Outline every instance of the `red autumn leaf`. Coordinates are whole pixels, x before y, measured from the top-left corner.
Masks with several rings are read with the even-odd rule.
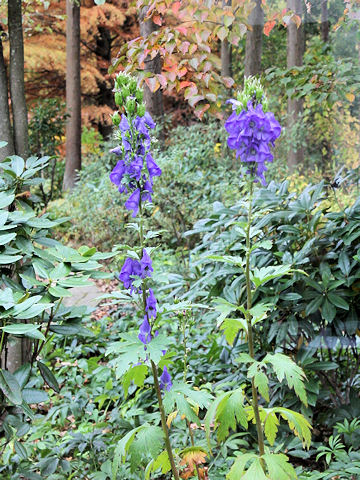
[[[160,16],[161,15],[154,15],[152,18],[152,20],[156,25],[161,26],[162,24],[162,20]]]
[[[166,77],[162,74],[157,74],[156,76],[159,81],[160,84],[162,88],[166,88],[167,85],[167,81]]]
[[[182,35],[187,35],[187,28],[183,26],[177,26],[175,29],[180,33],[184,34]]]
[[[153,77],[149,78],[147,78],[146,77],[145,82],[149,88],[151,92],[155,92],[159,89],[160,85],[160,84],[157,78]]]
[[[222,79],[224,84],[227,88],[231,88],[233,86],[234,82],[234,80],[230,77],[223,77],[223,79]]]
[[[202,119],[204,114],[210,107],[209,103],[204,105],[198,106],[195,110],[195,112],[194,112],[197,118]]]
[[[179,90],[183,89],[184,88],[194,85],[193,82],[187,81],[181,81],[179,85]]]
[[[269,34],[274,27],[276,23],[275,21],[269,21],[265,23],[264,28],[264,34],[267,36],[269,36]]]
[[[180,46],[178,48],[180,52],[184,55],[188,52],[190,46],[190,42],[186,41],[182,42]]]
[[[181,2],[179,1],[177,1],[173,3],[172,8],[173,13],[176,15],[178,14],[181,4]]]

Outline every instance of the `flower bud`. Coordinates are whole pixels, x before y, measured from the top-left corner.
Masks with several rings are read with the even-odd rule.
[[[137,89],[137,83],[135,79],[133,78],[132,78],[129,83],[129,89],[131,94],[134,95]]]
[[[135,93],[135,96],[138,102],[142,102],[144,93],[143,90],[139,89],[137,89]]]
[[[118,112],[115,112],[112,116],[112,121],[115,126],[119,126],[121,119],[121,118]]]
[[[145,105],[146,104],[142,103],[141,104],[137,106],[137,114],[139,117],[143,117],[145,115],[146,109]]]
[[[123,102],[123,101],[122,97],[121,92],[115,92],[115,102],[117,106],[121,106]]]
[[[121,91],[124,101],[126,101],[127,97],[130,95],[130,91],[128,87],[126,86],[124,86]]]
[[[134,99],[131,98],[127,100],[126,105],[126,110],[129,114],[133,115],[135,112],[136,107],[136,103]]]

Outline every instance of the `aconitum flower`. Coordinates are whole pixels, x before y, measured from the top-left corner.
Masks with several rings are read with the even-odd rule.
[[[135,218],[137,214],[139,209],[140,199],[141,197],[140,188],[137,188],[131,195],[127,200],[125,203],[125,207],[129,210],[133,210],[132,217]]]
[[[150,257],[147,252],[146,249],[143,249],[143,254],[142,258],[140,262],[141,266],[141,274],[142,278],[150,277],[152,272],[153,272],[152,262]]]
[[[129,289],[134,290],[133,284],[134,276],[141,276],[142,267],[140,262],[135,259],[127,258],[125,261],[123,266],[119,275],[119,280],[123,282],[125,289]]]
[[[237,113],[236,110],[239,106],[237,101],[233,100],[228,103],[232,103],[234,111],[225,123],[225,128],[229,134],[228,143],[229,148],[236,150],[236,157],[249,164],[249,168],[248,173],[252,173],[264,186],[266,183],[264,173],[267,170],[265,162],[273,162],[273,156],[269,147],[274,147],[274,142],[280,135],[281,131],[281,127],[275,118],[272,112],[268,112],[264,113],[261,102],[254,107],[251,99],[247,104],[247,108]]]
[[[163,372],[160,378],[160,387],[163,391],[164,390],[170,391],[172,384],[171,377],[167,370],[167,368],[168,367],[164,366]]]
[[[156,318],[157,310],[156,308],[157,302],[153,291],[150,287],[149,290],[149,295],[146,300],[146,306],[145,310],[147,313],[149,318]]]
[[[151,327],[148,320],[147,315],[145,315],[142,323],[140,327],[140,332],[138,336],[139,340],[145,345],[147,345],[151,340],[152,339],[151,334]]]

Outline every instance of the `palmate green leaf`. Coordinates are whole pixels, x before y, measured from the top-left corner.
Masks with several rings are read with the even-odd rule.
[[[160,360],[163,356],[163,351],[168,349],[168,348],[170,341],[169,337],[166,336],[162,334],[160,334],[156,337],[152,338],[151,342],[147,345],[147,353],[150,359],[156,364],[158,364]]]
[[[274,354],[267,354],[262,362],[271,364],[276,375],[279,381],[282,382],[285,376],[289,388],[293,388],[296,394],[303,403],[307,406],[307,399],[305,386],[304,384],[305,374],[301,368],[289,357],[285,355],[280,353]]]
[[[256,458],[253,462],[250,467],[246,472],[241,478],[244,480],[268,480],[271,478],[266,475],[265,474],[261,464],[260,458]]]
[[[112,464],[112,480],[117,480],[117,474],[120,464],[125,462],[128,451],[131,445],[134,440],[136,433],[140,431],[148,425],[145,424],[128,432],[118,443],[115,449],[114,454],[114,458]]]
[[[245,453],[247,454],[242,454],[237,457],[229,472],[226,477],[229,480],[239,480],[243,475],[245,471],[246,467],[246,466],[250,461],[254,461],[258,458],[256,454],[252,453]]]
[[[266,464],[268,471],[268,478],[271,480],[296,480],[297,476],[296,472],[294,468],[290,463],[287,456],[283,454],[266,454],[262,456],[262,457]]]
[[[183,415],[191,422],[198,424],[201,424],[195,412],[200,408],[206,408],[209,404],[212,397],[208,392],[200,390],[195,390],[188,385],[182,382],[174,382],[173,386],[170,391],[165,391],[163,399],[164,407],[167,414],[177,409],[181,416]]]
[[[246,321],[245,319],[237,318],[234,319],[226,318],[220,328],[223,330],[226,339],[229,344],[229,345],[233,345],[235,339],[237,335],[240,330],[244,330],[247,334],[247,326]]]
[[[154,458],[159,455],[162,450],[164,446],[164,434],[162,428],[157,426],[147,425],[136,433],[135,438],[129,448],[130,460],[131,465],[135,468],[141,465],[142,460],[149,457],[149,455]]]
[[[106,355],[114,354],[115,358],[109,362],[110,364],[115,367],[115,373],[117,378],[121,378],[127,371],[130,367],[145,359],[146,353],[144,349],[144,346],[138,338],[138,332],[121,333],[120,337],[124,340],[111,343],[106,350]]]
[[[272,410],[275,412],[280,414],[288,423],[289,427],[294,433],[297,436],[301,439],[305,446],[309,448],[311,443],[311,426],[304,416],[299,413],[293,411],[282,407],[274,407]]]
[[[160,453],[156,459],[152,460],[149,463],[145,471],[145,480],[151,479],[150,478],[150,476],[152,472],[154,472],[160,468],[161,468],[161,472],[164,474],[168,473],[171,469],[171,465],[169,459],[168,454],[166,450],[164,450],[164,451]]]
[[[236,430],[237,422],[247,430],[248,424],[246,413],[244,406],[244,397],[242,389],[240,388],[233,391],[226,392],[219,395],[214,401],[209,408],[205,418],[205,428],[210,450],[210,428],[213,423],[215,431],[217,428],[217,435],[220,442],[228,435],[230,429]]]
[[[260,394],[265,400],[269,402],[269,392],[268,379],[265,373],[261,371],[258,371],[254,376],[254,382]]]
[[[275,278],[281,277],[290,273],[291,271],[291,265],[282,265],[278,266],[270,266],[259,268],[255,268],[251,273],[251,280],[254,284],[256,288],[262,285]]]
[[[122,376],[122,384],[124,391],[125,398],[128,394],[128,389],[132,381],[139,387],[143,386],[148,373],[148,367],[144,363],[140,365],[136,365],[128,369],[126,373]]]
[[[225,299],[221,297],[218,297],[213,300],[213,302],[215,305],[215,310],[219,312],[220,312],[220,314],[217,320],[217,326],[219,327],[226,317],[231,313],[239,309],[239,307],[229,302]]]
[[[267,439],[271,446],[272,445],[273,445],[275,441],[278,429],[280,422],[277,416],[274,411],[270,410],[264,408],[262,411],[266,414],[264,420],[263,419],[264,425],[264,432]]]

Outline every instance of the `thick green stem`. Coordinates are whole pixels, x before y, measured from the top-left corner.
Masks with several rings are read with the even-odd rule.
[[[251,179],[250,186],[248,218],[246,233],[246,262],[245,273],[246,281],[247,303],[246,317],[248,334],[248,339],[249,353],[252,358],[255,358],[254,351],[254,341],[250,309],[252,306],[252,294],[250,274],[251,237],[250,237],[252,218],[253,188],[253,179]],[[260,456],[264,455],[264,435],[260,417],[258,401],[258,394],[254,378],[252,378],[252,405],[254,412],[258,440],[258,444]]]
[[[168,428],[166,422],[166,417],[165,410],[163,405],[160,386],[158,376],[157,367],[151,359],[151,366],[154,379],[155,391],[156,391],[159,407],[161,418],[161,423],[165,438],[165,446],[167,451],[172,472],[175,480],[180,480],[178,471],[176,467],[171,445],[170,441]]]
[[[158,402],[161,418],[161,424],[164,435],[165,445],[171,467],[172,472],[175,480],[180,480],[179,474],[176,466],[169,436],[169,432],[166,421],[166,415],[165,410],[163,404],[160,386],[159,382],[157,366],[155,364],[151,359],[150,361],[154,380],[154,384]],[[140,198],[139,207],[140,220],[139,233],[141,252],[145,246],[144,242],[143,225],[143,212],[142,207],[141,200]],[[142,295],[144,312],[146,307],[146,283],[145,279],[142,283]]]

